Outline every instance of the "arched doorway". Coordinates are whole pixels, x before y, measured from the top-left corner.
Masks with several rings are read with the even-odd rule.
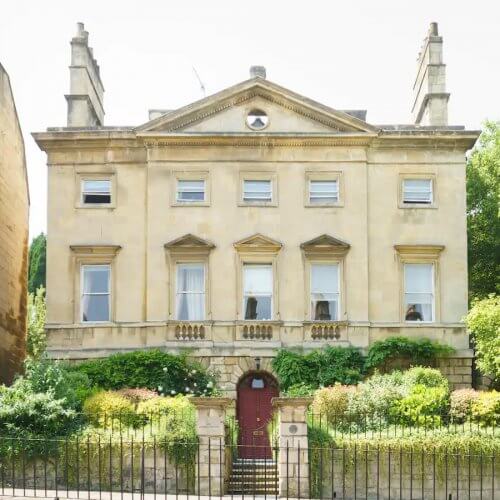
[[[272,398],[279,395],[278,383],[274,377],[266,372],[257,371],[245,374],[237,385],[237,415],[239,427],[239,458],[272,458],[272,452],[267,428],[272,415]]]

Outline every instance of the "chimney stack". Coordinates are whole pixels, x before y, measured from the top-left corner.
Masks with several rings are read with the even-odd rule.
[[[251,66],[250,69],[250,77],[252,78],[259,77],[265,79],[266,79],[266,68],[263,66]]]
[[[99,72],[99,67],[96,60],[93,55],[93,51],[88,44],[88,32],[84,30],[84,23],[77,23],[77,32],[71,41],[70,90],[70,94],[65,96],[68,104],[67,127],[89,127],[102,126],[104,122],[104,116],[103,99],[104,89]]]
[[[419,54],[417,62],[417,74],[413,88],[413,103],[412,114],[415,124],[426,126],[446,126],[448,123],[448,114],[447,107],[450,94],[446,92],[445,64],[443,62],[442,47],[443,49],[443,39],[438,32],[438,23],[432,22]]]

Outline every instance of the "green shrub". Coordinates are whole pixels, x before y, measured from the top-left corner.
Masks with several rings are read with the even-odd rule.
[[[400,361],[415,365],[430,365],[437,357],[449,355],[454,351],[452,347],[434,342],[427,339],[411,339],[400,336],[398,337],[393,337],[380,341],[375,342],[370,346],[365,363],[366,370],[378,369],[384,371],[393,368],[395,363]]]
[[[473,403],[479,398],[479,392],[473,389],[460,389],[451,392],[450,397],[450,418],[453,423],[464,423],[471,415]]]
[[[483,426],[497,426],[500,422],[500,392],[494,391],[480,392],[477,400],[472,403],[472,416],[473,420]]]
[[[426,387],[443,387],[448,389],[449,385],[448,381],[439,370],[427,367],[417,366],[409,369],[403,373],[403,384],[412,387],[416,385],[422,385]]]
[[[321,351],[317,350],[307,354],[301,354],[297,352],[281,349],[271,363],[279,378],[282,391],[287,391],[290,387],[302,384],[314,388],[331,385],[336,383],[347,384],[355,384],[361,380],[363,369],[363,359],[359,351],[355,348],[327,347]]]
[[[190,359],[185,355],[174,355],[157,350],[137,351],[124,354],[116,354],[106,358],[87,361],[75,366],[73,370],[84,373],[89,377],[91,385],[97,386],[105,390],[114,390],[126,388],[145,388],[156,391],[165,395],[188,394],[203,395],[212,395],[217,389],[215,376],[211,374],[199,363]]]
[[[427,387],[420,384],[414,385],[408,395],[395,403],[392,410],[399,423],[405,425],[415,425],[427,427],[433,427],[441,424],[443,415],[448,408],[449,402],[449,393],[447,388],[441,386],[437,387]]]
[[[500,385],[500,296],[496,295],[491,295],[487,298],[479,301],[474,301],[471,309],[465,318],[465,321],[468,327],[472,332],[477,360],[477,366],[482,373],[492,377],[496,384]]]
[[[366,425],[375,427],[391,422],[391,410],[395,404],[408,394],[409,388],[405,381],[403,373],[399,371],[395,371],[389,374],[384,374],[376,373],[364,382],[359,384],[356,391],[350,394],[348,409],[349,414],[353,419],[358,415],[365,418]]]
[[[116,426],[117,420],[122,425],[128,426],[136,424],[137,420],[137,416],[134,410],[134,406],[132,402],[123,396],[116,392],[108,391],[102,391],[95,394],[86,400],[83,406],[84,413],[88,420],[95,426],[101,427]]]
[[[44,439],[50,439],[67,436],[77,428],[79,423],[75,411],[67,407],[64,400],[55,398],[53,390],[43,393],[34,393],[28,383],[20,378],[10,387],[0,386],[0,435],[4,437],[0,442],[0,455],[6,454],[10,446],[14,454],[19,454],[23,448],[27,456],[41,452],[46,448],[50,448],[51,442],[45,442]],[[23,438],[31,441],[17,442],[9,441],[5,436]]]
[[[134,388],[136,389],[128,388],[124,388],[126,389],[121,389],[117,391],[118,394],[124,397],[136,405],[140,403],[157,397],[158,393],[149,389],[142,388]]]
[[[290,387],[285,391],[284,391],[283,395],[289,397],[307,397],[312,396],[315,390],[312,386],[302,383],[299,384],[295,384]]]
[[[312,408],[316,420],[320,419],[326,419],[327,422],[334,423],[344,420],[348,407],[350,395],[356,391],[355,387],[336,384],[331,387],[321,389],[315,392]]]

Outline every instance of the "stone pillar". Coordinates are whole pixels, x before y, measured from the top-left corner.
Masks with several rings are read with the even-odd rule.
[[[309,498],[309,464],[307,422],[307,410],[313,398],[273,398],[273,406],[278,410],[279,424],[279,448],[278,459],[279,491],[280,497],[296,497]]]
[[[233,401],[229,398],[216,398],[194,397],[190,399],[196,409],[197,415],[197,432],[199,440],[199,446],[198,457],[196,465],[196,478],[195,489],[197,494],[211,496],[220,496],[224,494],[225,472],[225,423],[226,409]]]

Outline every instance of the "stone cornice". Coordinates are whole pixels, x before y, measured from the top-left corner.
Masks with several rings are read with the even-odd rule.
[[[424,257],[433,258],[437,258],[444,249],[445,247],[442,245],[428,244],[399,244],[394,246],[394,248],[399,255],[403,257],[414,258]]]
[[[120,251],[122,247],[118,245],[103,245],[97,244],[95,245],[70,245],[70,248],[73,253],[78,256],[104,256],[113,257]]]
[[[298,407],[309,406],[313,401],[313,397],[276,397],[272,399],[272,403],[273,407],[287,407],[285,406]]]

